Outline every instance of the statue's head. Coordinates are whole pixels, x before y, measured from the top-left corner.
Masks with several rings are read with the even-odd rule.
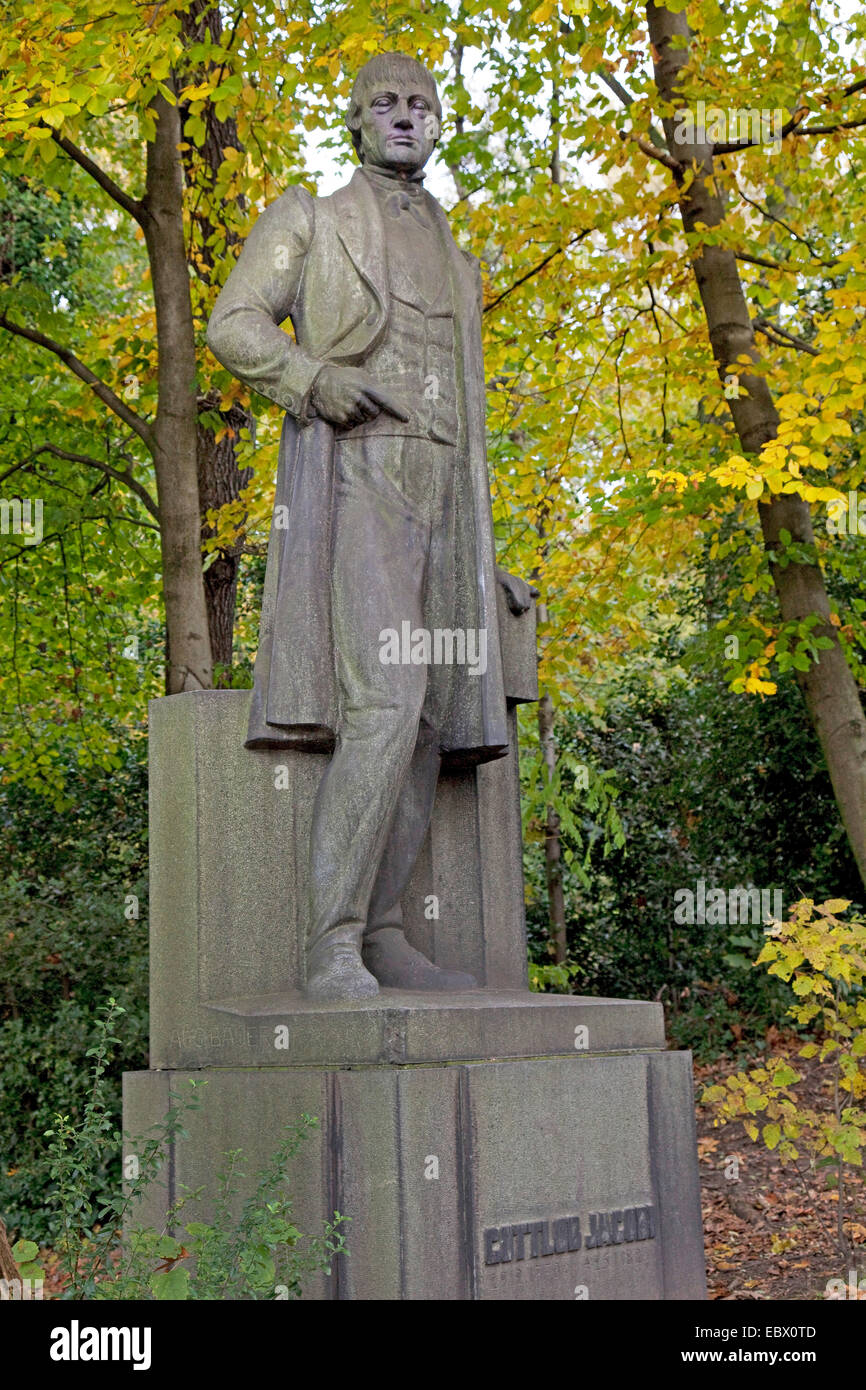
[[[352,88],[347,124],[360,160],[409,174],[421,169],[430,158],[439,136],[441,108],[434,80],[425,67],[415,59],[400,53],[374,55],[358,72]]]

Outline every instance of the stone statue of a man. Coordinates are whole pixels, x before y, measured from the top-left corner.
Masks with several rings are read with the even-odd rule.
[[[423,188],[423,170],[437,141],[441,111],[434,81],[423,66],[402,54],[373,57],[356,76],[347,122],[362,165],[346,186],[325,199],[293,186],[259,217],[215,306],[207,340],[216,357],[239,378],[286,409],[247,748],[278,747],[333,751],[314,805],[310,849],[311,931],[307,954],[307,994],[322,1001],[374,997],[381,987],[450,990],[473,987],[472,976],[441,970],[410,946],[403,932],[400,902],[430,820],[440,765],[482,762],[508,753],[508,739],[497,621],[495,563],[485,449],[485,397],[480,330],[481,286],[478,263],[457,248],[440,205]],[[529,602],[515,581],[508,598],[521,608]],[[279,326],[290,319],[294,337]]]

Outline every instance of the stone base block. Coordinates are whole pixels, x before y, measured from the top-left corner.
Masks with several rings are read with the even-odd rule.
[[[185,1121],[189,1136],[173,1146],[162,1179],[150,1189],[141,1219],[158,1224],[173,1195],[201,1185],[212,1194],[225,1151],[242,1148],[248,1175],[267,1164],[285,1126],[307,1111],[320,1119],[288,1173],[299,1228],[311,1233],[337,1210],[351,1218],[346,1234],[349,1253],[307,1288],[305,1297],[323,1300],[581,1300],[696,1299],[706,1296],[690,1057],[685,1053],[644,1051],[413,1065],[221,1068],[133,1073],[125,1077],[125,1130],[135,1137],[161,1119],[190,1076],[208,1079],[202,1106]]]
[[[482,989],[457,993],[417,992],[384,989],[372,1000],[324,1004],[310,1001],[296,991],[229,998],[182,1012],[174,1030],[162,1034],[158,1053],[151,1052],[151,1062],[160,1068],[311,1065],[350,1066],[359,1064],[444,1062],[550,1054],[569,1055],[576,1051],[605,1052],[665,1047],[662,1005],[634,1000],[532,994],[529,990],[499,991]]]

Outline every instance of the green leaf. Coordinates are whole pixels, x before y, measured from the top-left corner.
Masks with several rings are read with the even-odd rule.
[[[159,1301],[184,1300],[188,1299],[190,1275],[189,1271],[181,1267],[177,1267],[171,1271],[156,1273],[151,1276],[149,1283],[155,1299]]]
[[[182,1249],[182,1244],[176,1239],[167,1235],[163,1235],[156,1243],[155,1248],[155,1254],[163,1258],[172,1259],[179,1257]]]
[[[781,1136],[781,1128],[776,1122],[765,1126],[763,1130],[763,1140],[767,1147],[772,1150],[776,1148],[779,1143]]]

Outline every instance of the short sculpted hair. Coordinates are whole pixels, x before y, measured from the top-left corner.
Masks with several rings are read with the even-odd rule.
[[[418,88],[430,96],[432,111],[441,122],[441,107],[434,78],[422,64],[408,55],[400,53],[382,53],[374,56],[359,70],[352,87],[349,109],[346,119],[358,157],[363,159],[361,147],[361,116],[364,103],[371,88],[393,85],[398,81],[412,80],[417,82]]]

